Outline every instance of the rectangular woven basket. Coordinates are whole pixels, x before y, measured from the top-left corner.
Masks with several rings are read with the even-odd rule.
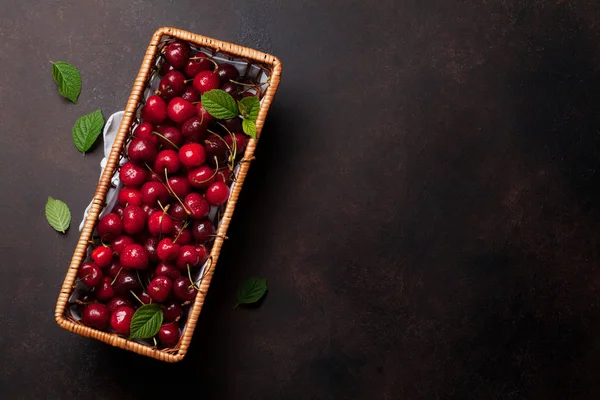
[[[168,362],[177,362],[183,359],[187,352],[207,293],[231,218],[257,144],[267,113],[279,83],[282,69],[281,63],[276,57],[255,50],[169,27],[162,27],[155,32],[149,45],[126,106],[122,121],[105,168],[98,183],[88,215],[86,219],[59,295],[55,310],[55,319],[61,327],[85,337],[90,337],[117,347],[160,360]],[[257,139],[249,140],[244,156],[245,162],[240,163],[240,167],[217,233],[211,252],[212,263],[200,282],[200,288],[191,308],[178,345],[174,349],[160,350],[152,346],[128,340],[115,334],[94,329],[86,326],[69,315],[69,299],[75,288],[75,282],[79,268],[86,259],[88,246],[92,237],[99,216],[106,204],[106,197],[111,185],[111,177],[118,171],[119,161],[124,155],[124,151],[137,118],[137,110],[144,101],[144,93],[151,77],[156,71],[156,62],[167,42],[174,39],[179,39],[235,60],[241,60],[260,67],[269,75],[269,84],[262,98],[260,110],[256,121]]]

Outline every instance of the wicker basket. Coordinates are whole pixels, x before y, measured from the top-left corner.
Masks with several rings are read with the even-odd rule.
[[[279,83],[282,69],[280,61],[275,57],[255,50],[224,42],[170,27],[162,27],[155,32],[148,48],[128,101],[120,127],[105,168],[95,192],[91,206],[75,250],[56,305],[55,319],[61,327],[85,337],[91,337],[114,346],[167,362],[178,362],[186,355],[216,264],[238,197],[259,139],[249,141],[236,180],[222,218],[211,252],[212,263],[200,283],[200,289],[191,308],[178,345],[174,349],[160,350],[152,346],[128,340],[115,334],[101,331],[85,326],[80,322],[70,317],[68,309],[69,299],[75,288],[75,280],[80,266],[87,257],[87,250],[99,216],[105,205],[105,200],[111,184],[111,178],[118,170],[118,166],[134,125],[137,121],[137,113],[144,100],[144,93],[150,79],[156,71],[156,61],[168,41],[175,39],[181,39],[203,48],[237,60],[244,60],[263,69],[267,72],[270,78],[269,84],[262,98],[260,111],[256,123],[258,138],[271,103]]]

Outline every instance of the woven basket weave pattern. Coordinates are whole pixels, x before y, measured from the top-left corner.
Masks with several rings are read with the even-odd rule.
[[[280,81],[282,67],[280,62],[276,57],[251,49],[173,28],[164,27],[155,32],[149,45],[128,101],[121,124],[105,168],[95,192],[90,210],[81,233],[60,292],[55,311],[55,319],[61,327],[85,337],[90,337],[120,348],[167,362],[179,362],[186,354],[208,290],[231,218],[252,159],[267,113]],[[133,128],[138,122],[139,110],[144,100],[144,92],[151,77],[157,72],[156,62],[167,43],[174,39],[185,40],[196,46],[213,50],[213,55],[217,53],[243,59],[266,70],[270,78],[268,87],[262,98],[260,111],[256,122],[257,140],[249,140],[235,183],[221,221],[211,252],[211,267],[206,272],[199,285],[199,292],[190,310],[186,324],[177,348],[161,350],[150,346],[130,341],[115,334],[101,331],[88,327],[70,317],[68,311],[68,302],[73,289],[79,267],[86,260],[88,243],[91,239],[98,217],[104,206],[106,196],[111,184],[111,177],[118,172],[118,166],[130,137]]]

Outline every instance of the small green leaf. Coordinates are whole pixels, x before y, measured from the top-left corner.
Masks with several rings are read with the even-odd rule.
[[[210,115],[218,119],[230,119],[239,115],[239,111],[235,100],[231,95],[224,91],[219,89],[214,89],[204,93],[201,97],[201,101],[202,105]]]
[[[237,291],[237,302],[236,307],[241,304],[249,304],[254,303],[258,301],[263,297],[267,290],[267,280],[263,278],[251,278],[244,281],[240,286]]]
[[[243,119],[242,124],[243,131],[249,136],[255,139],[256,139],[256,127],[255,122],[252,121],[248,119]]]
[[[81,117],[77,120],[73,127],[72,134],[74,143],[78,150],[84,153],[90,149],[100,134],[104,123],[104,119],[101,110],[97,110]]]
[[[81,76],[77,68],[70,64],[65,62],[52,62],[53,74],[53,79],[57,82],[59,93],[64,97],[76,104],[77,100],[82,88],[82,83]]]
[[[254,122],[256,121],[260,108],[260,103],[259,99],[255,96],[251,96],[242,99],[238,102],[240,110],[243,110],[242,115],[244,119],[248,119]]]
[[[130,334],[129,339],[139,338],[142,339],[147,339],[153,337],[158,333],[163,321],[163,313],[159,304],[151,304],[143,305],[138,309],[137,309],[132,318],[130,325]]]
[[[71,213],[67,205],[63,201],[55,199],[49,196],[45,208],[45,214],[48,222],[55,230],[60,232],[65,233],[70,225],[71,219]]]

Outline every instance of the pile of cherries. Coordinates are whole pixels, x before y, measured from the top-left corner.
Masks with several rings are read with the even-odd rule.
[[[120,167],[119,176],[124,186],[118,193],[118,203],[97,224],[97,239],[89,261],[81,265],[77,279],[86,286],[76,302],[83,325],[128,336],[133,315],[142,304],[160,303],[164,321],[157,335],[161,348],[174,348],[179,341],[186,311],[198,292],[199,282],[194,280],[209,257],[221,213],[228,200],[235,167],[240,161],[248,139],[243,133],[240,119],[216,120],[202,107],[201,94],[213,89],[222,89],[238,100],[243,97],[256,95],[257,84],[240,78],[238,70],[232,64],[215,62],[208,54],[192,50],[187,42],[173,41],[164,48],[159,67],[161,77],[157,92],[148,98],[141,109],[141,121],[135,128],[126,150],[128,161]]]

